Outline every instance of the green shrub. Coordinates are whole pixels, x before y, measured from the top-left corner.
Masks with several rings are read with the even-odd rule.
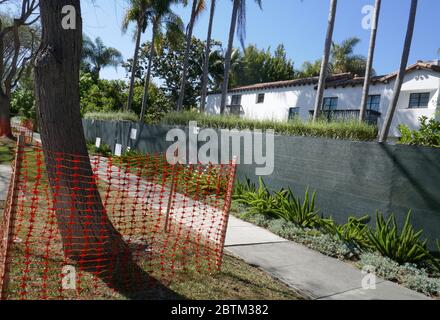
[[[369,223],[371,219],[370,216],[366,216],[359,218],[353,217],[349,217],[347,223],[343,225],[339,225],[335,223],[332,219],[325,219],[323,225],[323,229],[330,234],[335,236],[342,241],[346,242],[346,243],[359,249],[366,249],[372,247],[371,242],[368,235],[369,231],[368,223]]]
[[[112,151],[110,147],[107,144],[103,143],[102,142],[99,148],[96,147],[95,143],[91,142],[87,142],[87,148],[89,153],[92,154],[96,154],[101,155],[107,157],[112,155]]]
[[[315,204],[316,192],[314,192],[310,199],[309,190],[307,190],[303,202],[301,199],[294,196],[292,190],[290,189],[278,191],[274,195],[273,207],[269,209],[268,213],[276,217],[281,218],[287,221],[293,222],[299,226],[306,228],[319,226],[321,224],[321,220],[318,214],[319,210],[316,209]]]
[[[406,125],[400,125],[399,128],[401,135],[400,143],[402,144],[426,146],[440,148],[440,121],[438,121],[433,118],[428,120],[428,119],[425,115],[419,119],[420,123],[420,129],[417,131],[413,131],[409,129]]]
[[[276,134],[299,136],[320,137],[336,139],[363,141],[374,141],[377,137],[377,127],[363,123],[362,124],[355,120],[330,122],[326,121],[310,122],[306,122],[298,120],[293,121],[257,120],[243,119],[232,116],[209,115],[192,112],[173,112],[167,114],[162,120],[162,124],[187,126],[190,121],[197,121],[198,126],[205,128],[224,129],[251,130],[259,129],[265,131],[270,129],[274,130]]]
[[[111,121],[130,121],[135,122],[139,121],[139,117],[134,113],[132,112],[92,112],[84,114],[84,119],[96,120]]]
[[[249,208],[248,211],[251,214],[269,214],[274,207],[274,199],[264,182],[262,178],[259,179],[259,187],[254,190],[249,188],[249,191],[245,192],[235,199],[236,202],[245,205]]]
[[[423,231],[421,230],[416,232],[410,222],[411,216],[411,212],[408,213],[402,231],[399,233],[395,215],[392,215],[387,219],[378,211],[376,221],[376,228],[368,233],[369,238],[375,249],[383,255],[401,264],[408,263],[418,263],[424,261],[429,257],[429,253],[427,249],[427,240],[421,241],[420,237]]]

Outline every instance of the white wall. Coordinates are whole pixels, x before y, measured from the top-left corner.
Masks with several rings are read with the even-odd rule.
[[[288,119],[289,108],[300,107],[300,118],[307,121],[310,117],[310,113],[314,108],[316,93],[313,85],[302,86],[233,93],[242,95],[243,117],[245,118],[262,120],[267,119],[284,121]],[[433,117],[436,111],[440,88],[440,74],[432,71],[418,70],[407,74],[404,81],[396,112],[392,124],[390,135],[399,137],[398,124],[406,124],[412,129],[417,129],[419,125],[418,118],[422,116]],[[338,97],[338,110],[353,109],[359,109],[362,93],[362,86],[348,87],[327,88],[323,97]],[[381,102],[380,111],[382,115],[379,121],[379,126],[382,126],[392,96],[395,80],[387,84],[382,83],[370,86],[370,95],[381,95]],[[411,93],[430,92],[430,100],[429,107],[424,109],[409,109],[409,98]],[[220,114],[220,94],[208,95],[206,112],[210,114]],[[257,104],[256,100],[259,93],[265,93],[265,100],[263,104]],[[228,105],[232,95],[228,94]]]

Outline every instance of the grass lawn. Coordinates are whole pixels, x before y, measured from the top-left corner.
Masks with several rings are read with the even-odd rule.
[[[6,138],[0,138],[0,164],[6,164],[10,163],[13,159],[14,150],[16,146],[16,142]]]
[[[209,257],[210,246],[205,242],[197,242],[192,232],[179,230],[176,234],[172,227],[168,234],[157,230],[163,230],[163,224],[157,222],[158,214],[126,199],[125,195],[116,190],[109,192],[106,202],[110,217],[115,226],[126,238],[130,246],[134,245],[134,255],[136,259],[135,269],[127,269],[119,274],[117,280],[124,283],[124,290],[113,290],[101,279],[85,271],[77,271],[77,290],[61,290],[62,269],[68,263],[65,259],[54,213],[50,210],[49,188],[46,177],[36,183],[35,178],[37,172],[32,159],[34,152],[27,155],[27,183],[29,195],[24,192],[20,197],[24,199],[21,216],[16,225],[13,244],[10,253],[10,279],[7,292],[9,299],[118,299],[157,299],[226,300],[233,299],[270,300],[290,300],[303,299],[298,294],[282,283],[263,272],[230,255],[225,254],[221,271],[217,270],[214,263]],[[127,208],[126,221],[121,221],[121,216],[111,216],[120,212],[121,208]],[[40,200],[35,201],[31,195],[38,192]],[[101,194],[105,195],[105,188],[100,186]],[[140,284],[138,290],[132,289]],[[147,277],[149,282],[143,282]]]

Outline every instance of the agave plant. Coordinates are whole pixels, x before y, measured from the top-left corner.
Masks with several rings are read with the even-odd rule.
[[[374,230],[370,230],[368,234],[369,238],[376,250],[384,256],[388,257],[401,264],[410,263],[419,263],[429,258],[429,252],[427,249],[427,240],[421,241],[422,230],[416,232],[411,224],[411,210],[405,219],[405,223],[400,233],[399,231],[394,213],[387,219],[379,212],[377,212],[376,227]]]
[[[316,192],[313,193],[311,199],[307,188],[303,202],[300,198],[295,197],[291,189],[289,189],[280,191],[274,194],[274,207],[270,210],[270,214],[294,223],[301,227],[308,228],[314,227],[320,225],[321,220],[318,214],[319,210],[316,209],[315,204]]]
[[[348,222],[343,225],[338,225],[331,219],[327,219],[323,224],[324,230],[330,234],[335,236],[342,241],[346,243],[350,246],[354,247],[358,249],[367,249],[372,247],[372,245],[368,235],[369,231],[368,223],[372,219],[367,215],[360,218],[354,217],[349,217]]]
[[[275,204],[274,202],[274,198],[268,189],[262,178],[259,178],[259,187],[253,190],[251,186],[250,189],[242,194],[239,198],[235,200],[237,204],[238,203],[243,204],[249,207],[249,214],[268,214],[272,211]]]

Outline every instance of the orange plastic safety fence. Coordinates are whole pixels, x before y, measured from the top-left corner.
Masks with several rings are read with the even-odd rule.
[[[227,165],[170,165],[161,154],[109,158],[98,156],[85,157],[58,153],[45,153],[39,148],[19,147],[7,204],[0,228],[0,286],[3,299],[83,299],[131,297],[142,298],[157,298],[158,288],[164,288],[172,282],[184,280],[185,276],[193,272],[217,272],[221,267],[222,257],[236,167],[234,163]]]

